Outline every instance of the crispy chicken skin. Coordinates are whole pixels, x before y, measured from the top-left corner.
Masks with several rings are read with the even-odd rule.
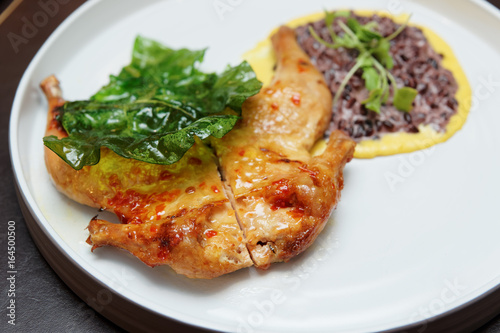
[[[217,156],[199,140],[178,163],[166,166],[150,164],[123,158],[106,148],[102,148],[100,163],[76,171],[45,147],[46,165],[56,187],[70,198],[85,205],[109,210],[118,216],[123,224],[115,224],[94,217],[90,222],[88,243],[92,245],[92,250],[107,245],[125,249],[150,266],[169,265],[177,272],[193,278],[212,278],[253,264],[266,270],[272,262],[286,261],[305,250],[320,233],[339,199],[343,183],[343,167],[352,157],[355,143],[340,132],[332,133],[325,152],[319,156],[311,156],[310,151],[313,145],[324,133],[331,115],[331,96],[323,78],[297,44],[293,30],[283,27],[271,38],[277,59],[277,69],[272,84],[244,102],[242,118],[235,128],[222,139],[213,139],[212,144]],[[48,100],[49,108],[46,135],[54,135],[60,138],[67,135],[57,118],[58,110],[64,103],[57,79],[52,76],[42,81],[41,86]],[[217,167],[217,158],[224,182],[220,178]]]
[[[241,231],[223,187],[212,151],[201,142],[197,142],[178,163],[171,165],[156,165],[123,158],[106,148],[101,148],[101,160],[97,165],[85,167],[78,171],[74,170],[53,152],[45,147],[45,157],[47,169],[58,190],[77,202],[90,206],[109,210],[118,216],[123,224],[115,224],[95,218],[90,223],[88,227],[90,234],[88,241],[94,249],[106,245],[119,247],[129,251],[150,266],[169,265],[177,272],[194,278],[211,278],[252,265]],[[60,106],[64,104],[57,79],[51,75],[40,84],[48,100],[49,108],[46,135],[54,135],[60,138],[67,135],[56,118]]]
[[[321,156],[312,157],[310,151],[313,145],[324,134],[331,115],[331,94],[322,76],[311,63],[308,57],[297,44],[294,31],[282,26],[272,38],[277,61],[276,73],[270,85],[244,103],[242,119],[238,126],[220,140],[213,140],[227,187],[231,189],[233,204],[247,241],[247,247],[256,266],[265,269],[273,262],[286,261],[303,251],[312,243],[323,228],[340,197],[340,192],[343,187],[343,167],[352,158],[355,143],[340,132],[332,133],[325,152]]]

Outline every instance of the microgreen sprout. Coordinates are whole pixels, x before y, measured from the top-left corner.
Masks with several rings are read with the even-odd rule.
[[[366,108],[380,114],[381,106],[388,100],[391,86],[393,93],[393,104],[398,110],[407,112],[411,110],[413,101],[418,93],[415,89],[408,87],[398,88],[396,80],[390,71],[394,65],[393,59],[390,53],[390,41],[395,38],[407,27],[410,17],[395,31],[391,35],[384,37],[376,31],[378,25],[374,20],[363,25],[359,21],[352,17],[350,11],[343,11],[331,12],[325,11],[325,23],[331,38],[331,43],[322,39],[310,25],[309,30],[311,34],[321,45],[335,49],[342,47],[348,49],[354,49],[359,52],[354,65],[345,76],[334,97],[333,105],[337,105],[339,99],[349,81],[360,68],[363,72],[362,77],[370,94],[366,100],[362,101]],[[333,28],[334,20],[339,17],[346,17],[348,22],[338,21],[338,25],[343,31],[343,35],[337,35]]]

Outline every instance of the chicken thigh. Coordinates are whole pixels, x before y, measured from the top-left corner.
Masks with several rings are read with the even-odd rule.
[[[325,152],[319,156],[311,156],[310,151],[314,143],[323,136],[331,116],[331,94],[322,76],[311,63],[308,57],[297,44],[294,31],[283,26],[271,38],[277,61],[277,68],[273,79],[269,86],[247,100],[243,105],[242,119],[238,126],[220,140],[213,140],[226,184],[233,196],[233,205],[247,241],[247,247],[256,266],[266,269],[272,262],[286,261],[303,251],[312,243],[324,226],[340,197],[340,192],[343,187],[343,167],[352,158],[355,143],[340,132],[332,133]]]

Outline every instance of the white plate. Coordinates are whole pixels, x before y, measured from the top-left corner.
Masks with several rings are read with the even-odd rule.
[[[482,1],[384,1],[364,0],[312,1],[220,0],[160,1],[110,0],[87,2],[63,23],[42,47],[24,75],[16,95],[11,118],[10,140],[13,165],[21,193],[40,226],[54,243],[79,266],[112,291],[156,313],[198,326],[226,331],[351,332],[382,330],[418,322],[452,310],[500,284],[500,220],[497,213],[500,183],[500,130],[500,43],[496,35],[500,28],[499,12]],[[103,248],[91,254],[85,228],[96,211],[72,202],[59,194],[51,184],[44,165],[42,143],[47,105],[37,84],[45,77],[54,73],[61,80],[65,99],[85,99],[108,81],[108,76],[129,62],[133,39],[139,34],[158,40],[172,47],[209,48],[205,68],[219,71],[228,63],[239,63],[241,56],[279,24],[311,12],[337,7],[368,8],[413,13],[412,21],[432,28],[452,46],[470,81],[475,96],[473,109],[463,129],[448,141],[426,151],[369,160],[354,160],[346,167],[343,197],[331,221],[313,246],[304,254],[288,263],[273,265],[266,273],[250,268],[209,281],[188,279],[175,274],[167,266],[151,269],[132,256],[112,248]],[[391,187],[386,178],[388,172],[401,176],[402,181]]]

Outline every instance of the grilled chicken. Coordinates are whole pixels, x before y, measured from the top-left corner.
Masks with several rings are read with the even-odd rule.
[[[123,223],[116,224],[95,218],[90,221],[88,243],[92,245],[92,250],[107,245],[124,248],[150,266],[169,265],[177,272],[193,278],[211,278],[253,265],[266,269],[272,262],[286,261],[306,249],[321,231],[338,201],[343,184],[342,169],[352,157],[355,143],[340,132],[332,133],[325,152],[313,158],[310,153],[312,146],[323,134],[328,124],[331,113],[331,96],[323,78],[297,44],[293,30],[282,26],[272,39],[277,58],[277,70],[271,85],[244,102],[242,119],[234,130],[221,139],[212,141],[216,156],[209,147],[198,141],[179,162],[168,166],[150,164],[120,157],[107,148],[102,148],[100,163],[75,171],[47,147],[45,152],[47,169],[59,191],[76,201],[86,205],[114,212]],[[60,138],[67,135],[57,118],[59,108],[64,103],[58,81],[52,76],[42,82],[41,86],[49,102],[49,110],[46,135],[54,135]],[[217,170],[217,157],[222,172],[223,182]]]
[[[194,278],[211,278],[252,265],[242,234],[218,173],[215,156],[212,151],[201,142],[197,142],[178,163],[169,166],[150,164],[121,157],[105,147],[101,149],[101,160],[97,165],[85,167],[78,171],[73,169],[49,149],[45,148],[46,165],[56,187],[67,196],[80,203],[114,212],[123,224],[116,224],[93,218],[88,227],[90,234],[88,241],[94,249],[106,245],[116,246],[127,250],[151,266],[168,264],[177,272]],[[41,85],[49,103],[48,123],[45,135],[54,135],[60,138],[67,135],[56,117],[60,106],[64,103],[57,79],[52,76],[44,80]]]
[[[242,120],[237,127],[220,140],[213,140],[226,184],[230,190],[237,216],[242,227],[252,259],[257,267],[267,269],[272,262],[286,261],[303,251],[312,243],[324,226],[339,199],[343,183],[343,167],[352,157],[355,143],[340,132],[332,133],[325,152],[320,156],[312,157],[310,151],[314,143],[323,136],[331,116],[331,94],[322,76],[311,63],[308,57],[297,44],[294,31],[282,26],[272,38],[272,42],[277,61],[276,73],[270,85],[258,94],[247,99],[243,106]]]

